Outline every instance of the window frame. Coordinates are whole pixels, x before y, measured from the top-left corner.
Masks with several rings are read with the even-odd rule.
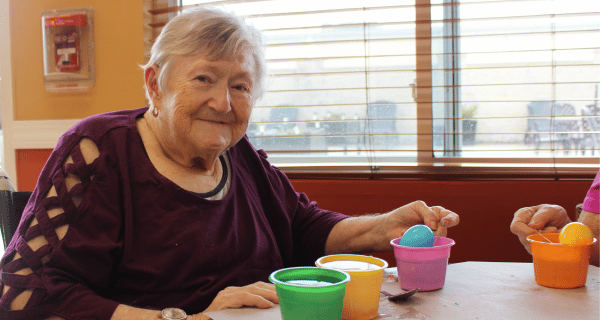
[[[444,23],[444,47],[455,49],[444,55],[444,75],[446,80],[445,125],[443,157],[436,156],[433,143],[432,63],[432,26],[431,9],[432,5],[430,0],[415,0],[416,48],[416,75],[415,98],[417,106],[417,148],[416,157],[401,157],[402,161],[395,161],[394,157],[378,156],[375,164],[370,161],[369,155],[360,157],[345,156],[345,165],[335,165],[336,159],[325,155],[302,160],[296,153],[278,154],[270,154],[270,160],[292,178],[347,178],[390,179],[398,178],[421,179],[447,179],[451,180],[480,179],[584,179],[593,178],[598,169],[599,164],[596,158],[577,157],[563,158],[555,156],[551,158],[485,158],[463,157],[462,152],[462,121],[460,91],[460,55],[459,12],[460,4],[458,0],[443,0],[444,12],[444,20],[456,22],[447,28]],[[571,165],[576,158],[577,166]],[[177,0],[180,6],[182,0]]]

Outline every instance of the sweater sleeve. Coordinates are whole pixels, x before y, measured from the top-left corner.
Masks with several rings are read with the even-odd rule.
[[[326,241],[331,231],[336,224],[349,216],[343,214],[323,209],[318,207],[317,202],[311,200],[303,193],[298,193],[298,206],[294,218],[292,227],[297,231],[294,237],[294,241],[302,250],[298,252],[302,254],[301,258],[311,263],[309,265],[314,266],[315,261],[319,258],[325,255],[325,249]]]
[[[286,175],[278,168],[269,164],[267,160],[267,154],[262,150],[256,151],[260,156],[270,181],[269,188],[273,194],[272,200],[278,205],[287,217],[291,234],[292,240],[292,246],[284,249],[293,253],[291,259],[291,265],[295,266],[304,265],[309,265],[313,266],[317,259],[325,254],[325,245],[329,234],[333,227],[340,221],[348,217],[347,215],[319,208],[316,202],[309,199],[305,193],[296,192]]]
[[[93,160],[81,152],[81,136],[62,137],[41,173],[38,183],[24,212],[18,228],[2,260],[1,277],[0,319],[43,319],[53,315],[68,319],[110,319],[119,303],[101,297],[102,293],[108,286],[115,259],[119,249],[119,189],[117,169],[110,165],[101,149]]]
[[[600,213],[600,170],[599,170],[584,200],[583,204],[582,209],[586,211],[596,213]]]

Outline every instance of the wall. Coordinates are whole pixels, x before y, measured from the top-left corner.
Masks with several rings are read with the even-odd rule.
[[[12,55],[14,120],[80,119],[95,114],[110,111],[145,106],[145,100],[143,90],[143,75],[138,65],[143,63],[143,43],[142,0],[132,1],[110,0],[56,0],[34,1],[10,0],[11,51]],[[50,9],[65,9],[91,6],[94,11],[94,33],[96,53],[96,84],[90,91],[79,94],[59,94],[46,92],[43,79],[41,12]]]
[[[456,212],[460,217],[459,225],[449,229],[448,236],[455,240],[456,244],[451,250],[450,262],[477,261],[503,261],[532,262],[531,258],[516,237],[510,231],[510,224],[516,210],[522,207],[546,203],[558,204],[564,207],[573,219],[576,205],[582,202],[593,180],[557,181],[553,180],[541,181],[402,181],[362,180],[300,180],[296,179],[291,181],[297,191],[305,192],[310,199],[318,203],[319,207],[352,215],[386,212],[416,200],[422,200],[429,205],[438,205]],[[396,265],[392,253],[375,254],[387,260],[392,265]]]
[[[21,178],[30,182],[29,176],[37,177],[38,171],[29,169],[28,165],[40,158],[47,158],[48,149],[52,149],[61,134],[79,119],[103,112],[146,106],[143,88],[143,74],[139,65],[144,63],[144,45],[143,0],[126,1],[110,0],[57,0],[35,1],[6,0],[1,3],[0,22],[2,26],[0,33],[0,51],[5,59],[0,64],[2,74],[1,91],[2,125],[5,151],[2,167],[8,172],[18,190],[32,189],[30,185],[20,186]],[[80,93],[48,93],[43,82],[43,69],[41,12],[52,9],[70,9],[79,7],[92,7],[94,12],[94,30],[96,77],[95,85],[88,91]]]

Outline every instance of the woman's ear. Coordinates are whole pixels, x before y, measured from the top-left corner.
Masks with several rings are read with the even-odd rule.
[[[160,96],[160,94],[158,82],[158,68],[155,64],[145,69],[144,73],[145,79],[145,83],[149,96],[152,100],[158,99]]]

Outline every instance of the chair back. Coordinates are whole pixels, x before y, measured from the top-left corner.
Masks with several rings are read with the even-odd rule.
[[[16,231],[26,205],[33,191],[20,191],[0,190],[0,226],[5,250]]]
[[[6,172],[1,168],[0,170],[0,230],[2,233],[2,241],[4,241],[4,248],[5,250],[16,231],[28,201],[33,191],[15,191]]]

